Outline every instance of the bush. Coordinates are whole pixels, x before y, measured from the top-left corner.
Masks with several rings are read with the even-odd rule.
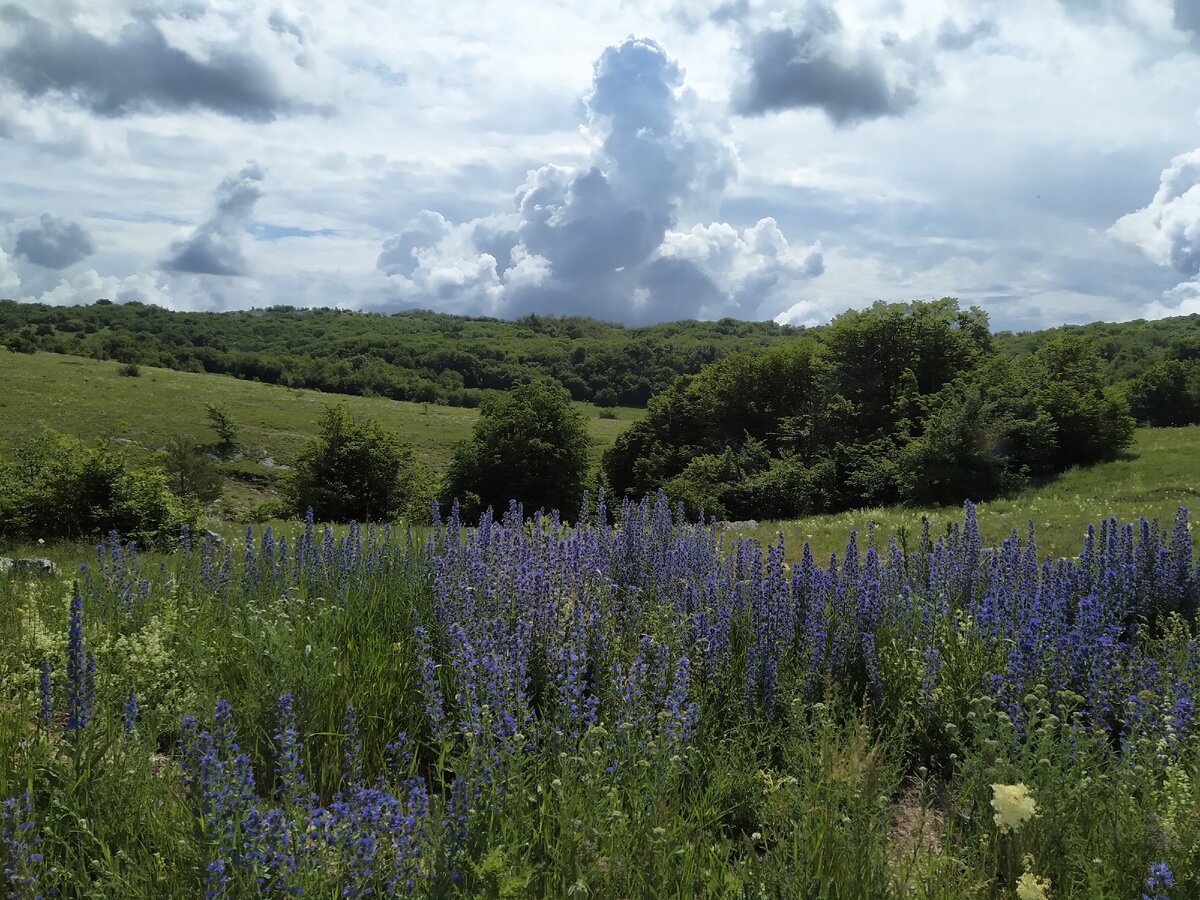
[[[307,443],[286,480],[285,494],[291,510],[300,515],[310,506],[316,518],[328,521],[363,521],[388,519],[400,515],[411,517],[427,498],[430,476],[412,459],[412,450],[370,418],[355,419],[342,406],[327,406],[320,423],[318,437]]]
[[[127,377],[140,377],[141,372],[138,363],[130,362],[121,365],[118,369],[118,374]]]
[[[292,514],[293,506],[284,500],[272,499],[260,503],[247,513],[244,518],[248,523],[262,524],[274,519],[286,519]]]
[[[194,520],[194,511],[176,501],[168,490],[166,473],[158,466],[132,467],[124,452],[105,442],[92,449],[77,438],[48,429],[17,449],[14,459],[0,465],[0,532],[10,538],[86,538],[114,531],[141,544],[159,544],[174,536],[181,524]]]
[[[1150,368],[1130,384],[1128,391],[1128,399],[1132,414],[1141,422],[1154,426],[1178,426],[1200,421],[1200,362],[1193,359],[1169,359],[1160,362]]]
[[[473,516],[490,506],[496,510],[504,510],[512,498],[522,502],[528,510],[576,510],[583,490],[589,463],[589,439],[584,418],[571,404],[567,390],[552,382],[532,382],[485,398],[471,439],[456,446],[444,483],[443,494],[446,500],[459,499],[467,516]]]
[[[203,502],[209,502],[216,499],[221,495],[224,479],[217,467],[195,438],[184,435],[173,438],[165,449],[165,469],[170,479],[169,486],[173,493],[180,497],[190,497]]]

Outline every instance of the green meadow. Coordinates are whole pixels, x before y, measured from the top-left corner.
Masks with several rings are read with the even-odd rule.
[[[227,463],[229,507],[242,510],[270,496],[279,470],[259,465],[255,456],[259,452],[288,465],[312,433],[324,404],[343,403],[353,414],[373,417],[411,444],[418,459],[438,473],[446,466],[453,443],[470,436],[477,410],[287,388],[223,376],[141,367],[140,377],[120,376],[118,363],[46,353],[1,353],[3,389],[0,393],[0,445],[13,446],[43,425],[88,439],[108,437],[147,451],[162,447],[173,435],[190,434],[205,440],[215,439],[204,410],[208,404],[224,405],[241,428],[240,443],[249,456]],[[1108,516],[1125,523],[1143,516],[1169,521],[1180,506],[1194,507],[1200,492],[1200,426],[1138,429],[1133,446],[1117,461],[1075,469],[1011,496],[978,505],[984,545],[997,545],[1016,528],[1022,535],[1033,521],[1040,550],[1056,556],[1075,556],[1088,525]],[[877,543],[916,541],[926,517],[935,536],[962,517],[960,506],[913,508],[896,506],[852,511],[793,520],[741,523],[733,530],[772,544],[780,532],[795,553],[807,539],[818,559],[842,551],[851,528],[864,537],[873,527]],[[578,403],[587,418],[595,464],[624,428],[645,414],[641,409],[616,408],[614,418],[601,418],[599,407]]]
[[[257,464],[254,458],[259,450],[280,464],[288,465],[315,431],[323,406],[342,403],[352,414],[374,418],[413,447],[416,458],[437,473],[447,465],[453,443],[468,437],[479,413],[473,409],[294,389],[218,375],[189,373],[143,366],[138,377],[120,375],[120,363],[48,353],[20,354],[0,350],[0,445],[12,446],[35,433],[42,425],[86,439],[111,438],[150,451],[161,448],[175,435],[189,434],[203,441],[216,440],[205,413],[208,404],[224,405],[241,430],[239,442],[250,458],[230,467],[229,476],[268,486],[276,471]],[[600,407],[581,403],[593,442],[593,462],[598,464],[600,455],[629,423],[642,415],[642,409],[615,408],[615,418],[600,418]],[[235,483],[228,489],[236,496],[239,489]]]

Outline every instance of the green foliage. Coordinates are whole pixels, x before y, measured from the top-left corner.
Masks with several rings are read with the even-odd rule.
[[[224,479],[214,462],[194,437],[181,435],[170,439],[164,451],[164,468],[169,478],[169,486],[173,493],[182,498],[190,497],[203,502],[213,501],[221,495]]]
[[[475,516],[488,507],[501,513],[513,498],[524,504],[526,511],[558,509],[572,513],[579,503],[588,470],[589,437],[583,416],[571,406],[568,392],[549,382],[532,382],[484,399],[471,439],[456,446],[441,492],[446,500],[459,499],[467,516]]]
[[[960,310],[956,301],[946,298],[928,303],[892,304],[878,302],[868,310],[850,310],[836,317],[823,334],[823,359],[836,394],[851,414],[831,420],[832,440],[848,443],[868,442],[879,436],[904,431],[909,417],[920,413],[912,407],[917,398],[934,394],[958,377],[974,369],[980,360],[992,353],[986,315],[980,309]]]
[[[219,373],[279,385],[338,393],[470,407],[478,406],[484,391],[505,389],[538,378],[552,378],[569,389],[573,399],[607,405],[643,406],[652,394],[670,385],[674,379],[732,352],[757,349],[789,339],[799,330],[769,322],[680,322],[634,329],[585,318],[528,315],[512,322],[412,310],[388,316],[339,310],[281,307],[219,314],[174,312],[136,302],[67,307],[0,301],[0,341],[22,352],[50,351],[193,372]]]
[[[679,474],[698,456],[723,454],[728,447],[738,452],[751,437],[763,441],[773,455],[786,450],[809,459],[822,439],[815,426],[820,424],[824,384],[813,341],[802,341],[757,355],[735,354],[718,361],[698,375],[679,379],[671,388],[651,401],[647,417],[623,433],[604,457],[604,468],[611,486],[634,497],[653,492]]]
[[[416,510],[430,477],[413,461],[411,449],[373,419],[354,417],[341,405],[329,405],[325,409],[318,427],[318,436],[306,444],[286,482],[285,492],[292,511],[300,515],[310,506],[316,519],[336,522],[386,520]]]
[[[1200,360],[1169,358],[1155,364],[1127,385],[1130,412],[1140,421],[1155,426],[1179,426],[1200,421]]]
[[[236,446],[240,428],[233,419],[227,407],[223,404],[209,403],[206,407],[206,415],[211,425],[217,434],[222,451],[227,452]]]
[[[4,336],[3,346],[11,352],[30,354],[37,352],[39,348],[39,343],[36,333],[31,329],[12,330]]]
[[[160,543],[172,537],[182,523],[191,519],[194,514],[174,500],[168,489],[167,474],[157,466],[133,467],[125,452],[106,442],[92,448],[73,437],[48,429],[19,447],[9,461],[0,460],[0,533],[8,539],[64,538],[71,539],[87,538],[113,531],[144,544]]]
[[[924,504],[991,498],[1020,489],[1033,478],[1114,457],[1131,443],[1134,423],[1119,393],[1102,385],[1100,360],[1090,342],[1076,335],[1057,336],[1020,363],[996,354],[983,312],[959,309],[956,301],[945,299],[929,303],[885,304],[843,314],[813,337],[756,355],[731,354],[652,399],[647,417],[624,433],[603,459],[609,486],[628,496],[640,496],[662,486],[693,513],[700,508],[731,518],[780,518],[900,502]],[[742,457],[753,445],[762,458]]]
[[[118,369],[118,374],[127,377],[139,377],[141,374],[140,366],[136,363],[123,363]]]
[[[1125,401],[1104,392],[1098,355],[1088,340],[1077,335],[1066,335],[1047,342],[1039,348],[1034,357],[1038,379],[1034,397],[1054,422],[1056,430],[1056,446],[1051,464],[1056,471],[1077,464],[1088,464],[1113,457],[1131,442],[1135,424]]]
[[[687,514],[694,519],[703,512],[706,516],[727,517],[727,509],[723,499],[730,486],[739,481],[742,475],[731,448],[727,448],[721,455],[709,454],[697,456],[691,460],[681,474],[671,479],[664,485],[664,489],[672,500],[684,503]]]

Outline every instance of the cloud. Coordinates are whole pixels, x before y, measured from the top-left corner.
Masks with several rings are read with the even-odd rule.
[[[0,247],[0,297],[11,298],[20,287],[20,279],[12,264],[10,259],[4,250]]]
[[[978,21],[968,28],[962,29],[952,20],[948,19],[943,21],[938,30],[935,40],[937,48],[948,51],[962,51],[968,49],[980,40],[995,36],[998,32],[998,26],[994,21],[986,19]]]
[[[1200,148],[1175,157],[1161,173],[1159,187],[1150,203],[1145,207],[1122,217],[1109,229],[1109,233],[1118,239],[1139,249],[1160,266],[1167,266],[1190,278],[1163,293],[1161,300],[1153,301],[1145,307],[1145,314],[1149,319],[1200,312]]]
[[[658,302],[660,313],[669,307],[679,307],[694,314],[698,305],[702,318],[714,318],[725,315],[753,316],[765,300],[778,308],[785,302],[784,297],[796,284],[816,277],[824,273],[824,259],[819,247],[796,250],[791,247],[773,218],[768,217],[741,231],[725,223],[694,226],[690,231],[669,233],[649,269],[645,286]]]
[[[749,0],[681,0],[671,7],[669,15],[685,29],[694,32],[706,23],[721,25],[740,22],[750,17],[752,10]]]
[[[1146,207],[1124,216],[1111,227],[1110,233],[1119,239],[1139,248],[1158,265],[1169,266],[1189,277],[1200,277],[1200,148],[1188,153],[1175,157],[1161,175],[1159,187],[1154,197]]]
[[[1195,0],[1174,0],[1173,21],[1176,28],[1182,31],[1188,31],[1200,39],[1200,4]]]
[[[420,263],[417,253],[428,250],[437,246],[439,242],[449,234],[451,226],[440,213],[424,210],[397,235],[385,241],[377,265],[387,275],[411,276],[415,273]]]
[[[1200,314],[1200,280],[1194,280],[1179,284],[1175,288],[1164,292],[1162,300],[1153,301],[1145,307],[1143,314],[1146,319],[1157,319],[1175,316],[1192,315]]]
[[[18,231],[13,253],[41,267],[52,269],[64,269],[75,264],[94,253],[95,246],[91,237],[82,225],[44,213],[36,225]]]
[[[141,11],[110,38],[99,37],[70,21],[51,24],[14,5],[0,7],[0,23],[16,34],[8,46],[0,50],[0,76],[27,97],[62,96],[102,117],[121,117],[137,112],[159,112],[202,108],[233,117],[259,122],[270,121],[282,114],[314,109],[287,94],[272,69],[260,58],[228,45],[214,46],[203,59],[170,44],[157,15]],[[298,29],[279,16],[270,22],[275,33],[294,41]]]
[[[798,24],[772,25],[753,34],[741,49],[748,62],[747,78],[734,90],[733,109],[739,114],[751,116],[799,108],[821,108],[836,125],[844,126],[882,117],[903,115],[918,101],[914,86],[899,81],[889,72],[882,45],[853,44],[834,8],[812,0],[798,17]]]
[[[822,270],[820,253],[792,250],[773,220],[766,219],[743,232],[721,223],[677,231],[684,210],[716,206],[736,173],[736,156],[719,125],[698,115],[678,65],[656,41],[632,37],[605,50],[595,64],[592,85],[583,97],[586,131],[595,148],[592,160],[578,167],[550,163],[530,171],[514,195],[515,211],[456,224],[427,209],[384,243],[377,264],[397,293],[396,301],[417,305],[435,302],[439,308],[513,316],[528,312],[593,315],[625,322],[659,321],[685,317],[718,317],[742,312],[753,316],[777,288],[817,276]]]
[[[243,226],[261,195],[260,185],[264,178],[264,172],[256,163],[250,163],[235,175],[228,176],[219,185],[215,194],[215,209],[208,219],[172,243],[169,256],[161,265],[163,269],[171,272],[226,276],[243,276],[248,274],[249,268],[241,247],[241,237]]]

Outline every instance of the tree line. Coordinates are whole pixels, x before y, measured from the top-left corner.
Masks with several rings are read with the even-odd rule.
[[[787,339],[799,330],[769,322],[683,322],[632,329],[583,317],[526,316],[514,321],[448,315],[417,310],[388,315],[337,310],[282,307],[225,313],[175,312],[136,302],[117,304],[102,300],[88,306],[60,307],[0,300],[0,344],[16,352],[46,351],[186,371],[224,374],[273,384],[336,393],[475,407],[489,390],[502,390],[539,378],[550,378],[567,388],[573,399],[605,406],[644,406],[651,396],[670,385],[678,375],[690,373],[731,352],[760,349]]]
[[[705,366],[736,352],[751,353],[812,339],[826,328],[795,328],[770,322],[684,321],[632,329],[583,317],[528,316],[511,321],[411,310],[392,315],[282,306],[246,311],[215,313],[175,312],[137,302],[115,304],[104,299],[88,306],[62,307],[0,300],[0,344],[15,352],[48,351],[186,371],[216,373],[268,383],[337,393],[473,407],[489,392],[547,377],[567,388],[573,399],[601,405],[646,406],[651,397],[668,389],[679,375],[695,375]],[[1135,419],[1152,426],[1200,423],[1200,315],[1146,322],[1104,323],[993,335],[993,348],[1002,356],[1024,360],[1049,341],[1072,336],[1086,339],[1096,354],[1096,375],[1102,385],[1126,396]]]
[[[1059,334],[1019,358],[1000,353],[981,309],[962,310],[952,298],[928,303],[884,304],[840,315],[825,329],[761,354],[732,354],[692,376],[681,378],[651,401],[647,417],[624,432],[603,459],[607,486],[623,495],[638,496],[661,487],[693,511],[737,518],[783,518],[876,505],[948,503],[992,498],[1069,467],[1113,458],[1130,443],[1135,423],[1123,392],[1104,384],[1103,364],[1091,342],[1076,334]]]

